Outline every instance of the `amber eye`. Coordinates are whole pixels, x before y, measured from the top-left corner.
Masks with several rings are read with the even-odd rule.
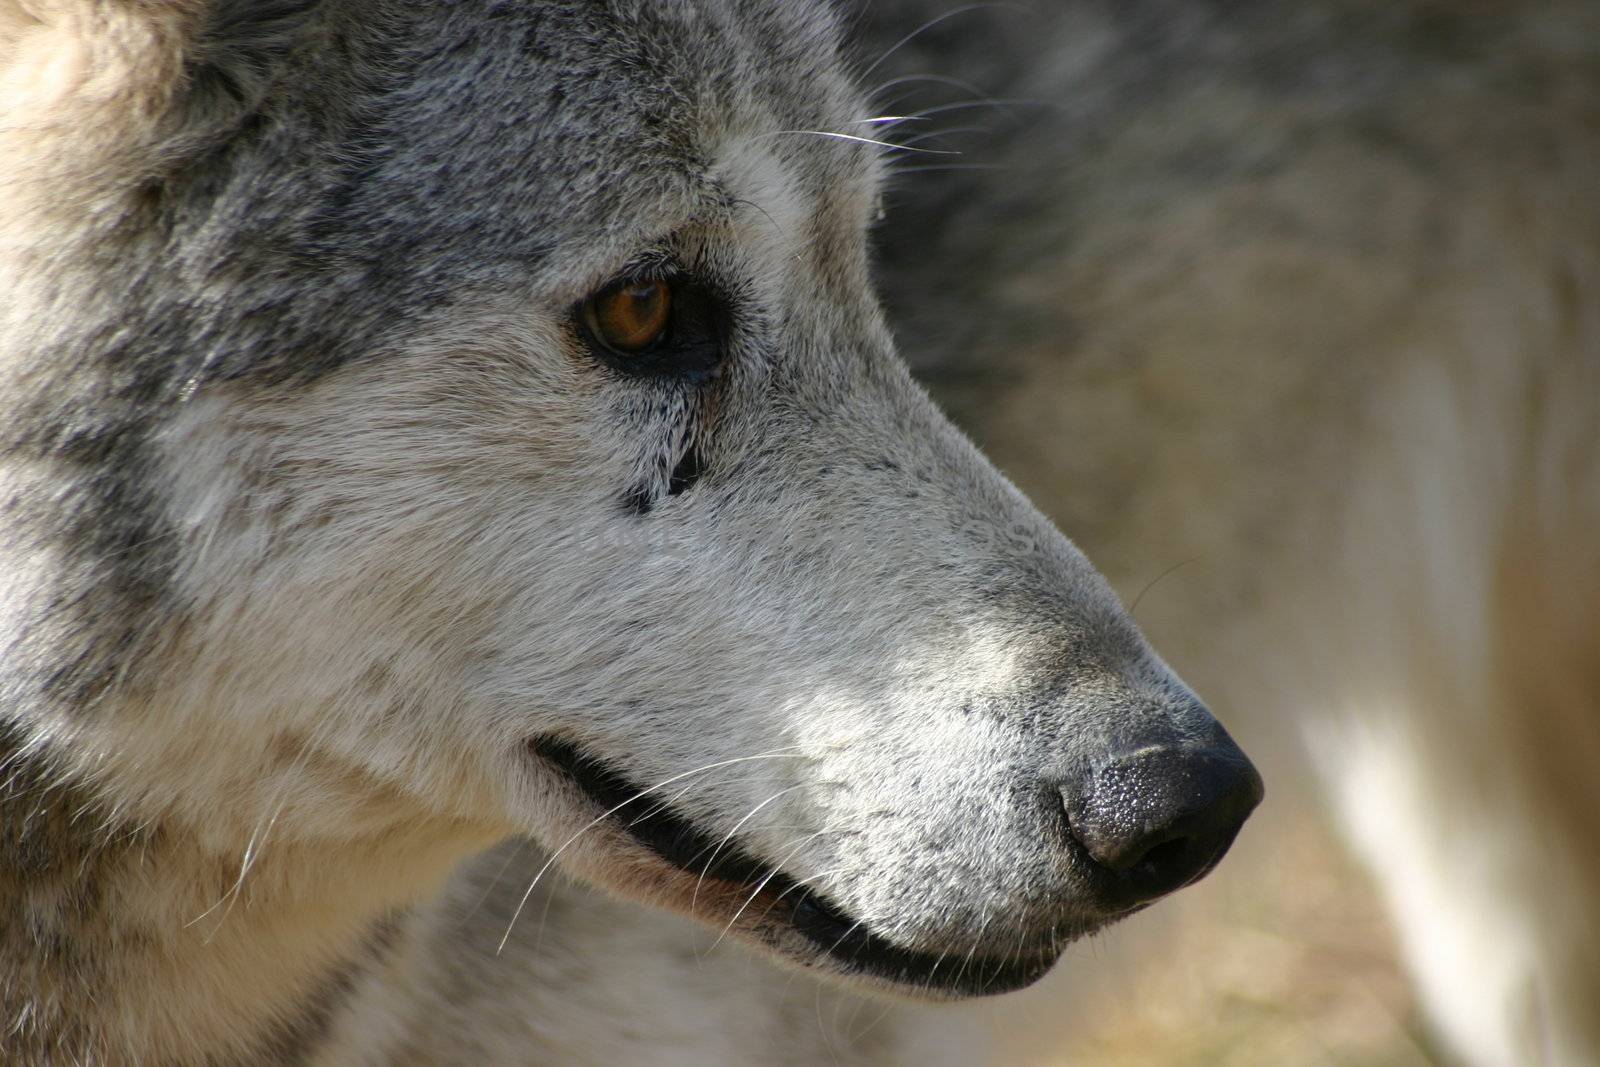
[[[730,322],[727,303],[718,290],[704,279],[680,270],[673,270],[649,279],[633,276],[614,281],[573,307],[570,320],[575,333],[603,367],[635,379],[670,378],[688,382],[706,382],[720,373]]]
[[[589,301],[584,307],[585,321],[594,338],[616,354],[626,356],[644,352],[659,342],[665,334],[672,318],[672,287],[665,280],[624,282],[607,289]]]

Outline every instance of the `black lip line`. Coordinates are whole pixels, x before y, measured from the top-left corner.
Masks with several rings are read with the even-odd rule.
[[[824,953],[851,966],[908,985],[971,995],[997,994],[1029,985],[1053,965],[1054,956],[1013,960],[975,960],[958,953],[953,956],[904,949],[866,930],[820,892],[800,885],[787,875],[762,862],[731,841],[717,844],[666,805],[656,792],[647,793],[601,761],[580,751],[576,745],[561,738],[543,737],[529,742],[529,750],[560,769],[596,804],[646,848],[684,873],[755,887],[790,906],[789,923]],[[957,963],[954,976],[934,987],[932,981],[944,962]]]

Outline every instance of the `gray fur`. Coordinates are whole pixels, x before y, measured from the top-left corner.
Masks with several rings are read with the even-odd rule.
[[[1600,777],[1600,719],[1593,656],[1600,582],[1592,546],[1600,532],[1599,201],[1600,11],[1593,3],[1139,3],[977,9],[930,26],[873,71],[896,113],[997,98],[931,116],[925,128],[981,126],[917,142],[965,154],[906,161],[879,233],[885,294],[906,356],[1004,469],[1131,595],[1152,584],[1138,617],[1173,663],[1252,726],[1305,751],[1390,908],[1422,1002],[1444,1045],[1468,1064],[1600,1063]],[[948,4],[873,5],[865,27],[881,49],[950,9]],[[926,74],[956,79],[957,85],[895,80]]]
[[[1120,916],[1094,900],[1090,864],[1067,847],[1060,788],[1146,735],[1196,744],[1222,735],[1206,710],[1152,652],[1090,564],[944,420],[897,360],[868,280],[864,231],[876,204],[881,151],[842,134],[874,126],[838,52],[836,19],[825,7],[744,3],[342,3],[115,8],[65,1],[0,9],[12,104],[0,129],[1,283],[13,297],[0,320],[0,389],[10,413],[0,464],[0,685],[16,789],[3,807],[9,865],[82,875],[41,906],[37,882],[8,886],[2,988],[9,1058],[24,1063],[241,1062],[381,1053],[454,913],[439,889],[456,865],[496,841],[526,833],[569,873],[634,901],[689,913],[787,965],[912,993],[916,983],[851,966],[718,879],[696,880],[637,846],[529,744],[566,738],[639,784],[688,782],[665,799],[682,818],[828,895],[880,939],[960,967],[1049,966],[1066,942]],[[572,306],[639,261],[674,260],[724,293],[732,319],[719,372],[702,382],[644,380],[608,369],[574,334]],[[394,914],[407,914],[388,965],[373,944]],[[690,448],[703,469],[691,487],[671,483]]]

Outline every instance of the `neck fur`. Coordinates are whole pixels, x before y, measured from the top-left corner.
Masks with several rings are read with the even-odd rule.
[[[453,865],[493,840],[449,820],[426,821],[407,831],[407,839],[368,844],[269,842],[253,855],[245,848],[219,850],[174,821],[140,823],[121,818],[89,789],[61,778],[58,762],[5,736],[0,748],[0,975],[0,1062],[28,1067],[68,1063],[119,1064],[294,1063],[315,1045],[363,974],[378,967],[403,928],[409,907],[437,889]]]

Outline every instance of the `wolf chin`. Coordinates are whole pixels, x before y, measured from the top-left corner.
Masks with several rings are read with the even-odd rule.
[[[907,1012],[866,993],[952,1000],[1026,986],[1070,943],[1200,877],[1217,862],[1262,794],[1257,772],[1188,688],[1154,654],[1091,565],[934,408],[896,357],[868,277],[865,230],[879,210],[889,120],[872,112],[840,56],[835,15],[818,5],[703,2],[599,4],[15,0],[0,4],[0,398],[0,702],[6,775],[0,839],[0,1059],[22,1064],[888,1061]]]

